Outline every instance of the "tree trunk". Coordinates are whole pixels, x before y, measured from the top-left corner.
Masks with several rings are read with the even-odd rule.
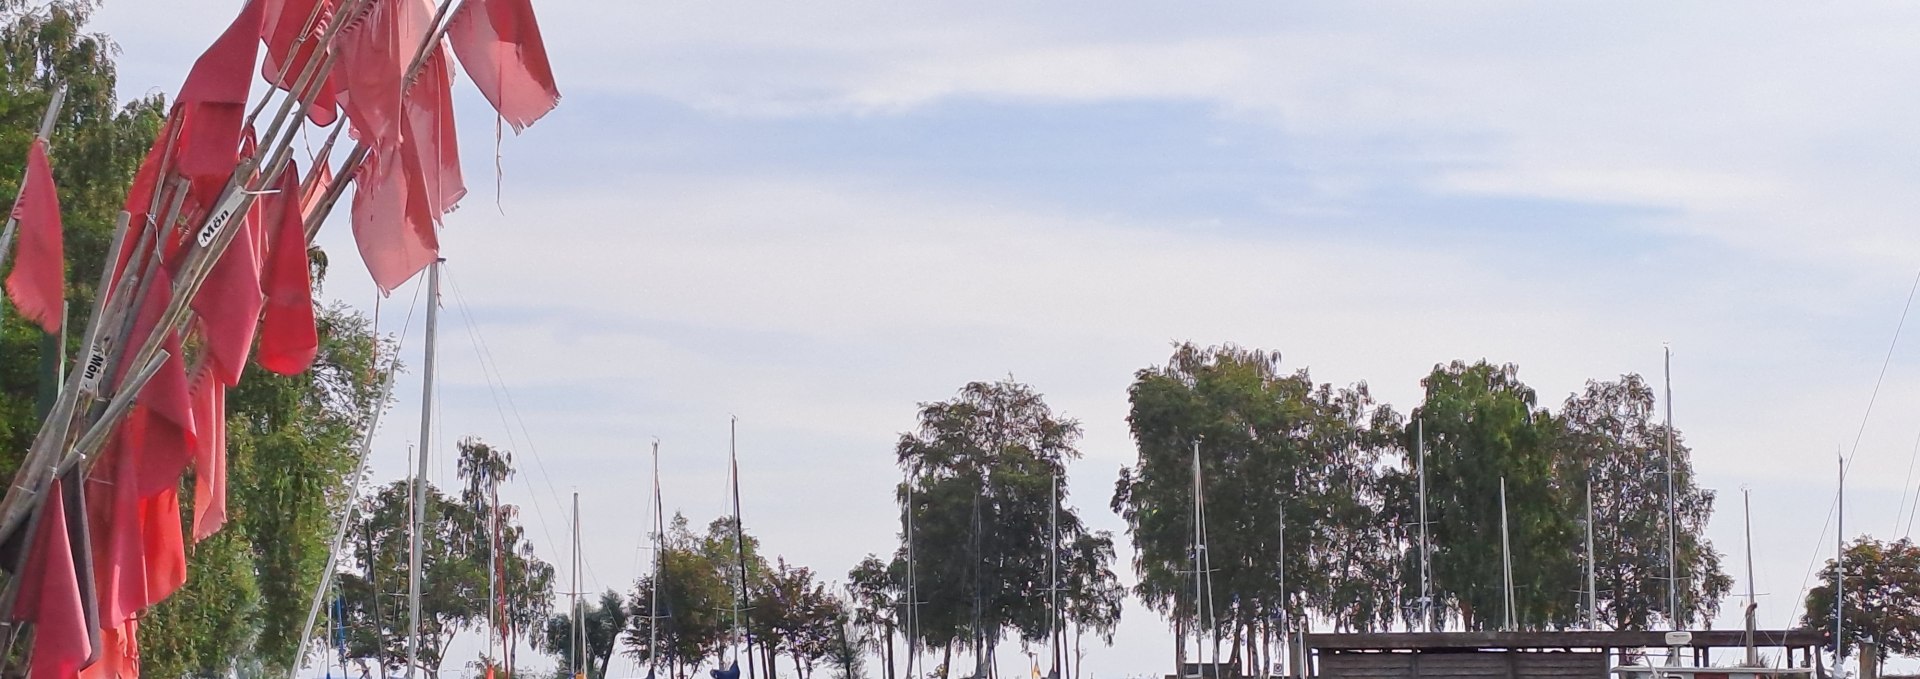
[[[1173,676],[1177,678],[1183,677],[1186,661],[1184,641],[1184,622],[1176,618],[1174,625],[1175,658],[1176,666]]]
[[[940,674],[943,679],[952,679],[951,674],[950,665],[954,641],[950,640],[943,648],[943,653]]]
[[[885,631],[885,675],[886,679],[896,679],[895,674],[895,663],[894,640],[896,630],[893,625],[887,624]],[[851,676],[847,679],[853,679]]]
[[[1241,655],[1241,638],[1242,626],[1236,621],[1233,625],[1232,629],[1230,646],[1231,650],[1228,663],[1236,667],[1240,667]]]
[[[1076,624],[1075,629],[1074,650],[1075,658],[1073,672],[1073,679],[1080,679],[1084,660],[1084,652],[1082,648],[1082,641],[1085,631]]]

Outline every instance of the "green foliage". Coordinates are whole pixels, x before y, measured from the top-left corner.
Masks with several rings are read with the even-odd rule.
[[[1112,506],[1127,522],[1137,553],[1134,566],[1141,579],[1134,592],[1188,631],[1206,623],[1196,615],[1193,579],[1193,459],[1197,441],[1202,473],[1217,632],[1244,639],[1271,638],[1273,621],[1310,614],[1332,619],[1337,627],[1362,630],[1384,627],[1397,616],[1399,546],[1404,540],[1404,525],[1386,510],[1382,455],[1396,450],[1401,421],[1391,408],[1375,404],[1363,383],[1343,390],[1314,382],[1306,371],[1283,373],[1278,353],[1227,346],[1206,348],[1179,344],[1166,366],[1140,370],[1130,390],[1130,422],[1139,455],[1136,465],[1121,470]],[[1238,643],[1231,658],[1240,660]]]
[[[1905,538],[1891,543],[1861,536],[1844,551],[1845,619],[1842,643],[1850,649],[1863,642],[1877,642],[1878,659],[1883,661],[1890,655],[1909,657],[1920,655],[1920,548]],[[1834,562],[1828,559],[1820,572],[1820,583],[1807,593],[1802,625],[1831,637],[1834,620]]]
[[[869,554],[850,571],[847,577],[852,613],[851,623],[862,628],[862,635],[881,644],[886,679],[894,679],[894,639],[906,614],[905,562],[897,558],[891,563],[881,561],[876,555]]]
[[[1581,568],[1571,547],[1580,543],[1581,532],[1571,513],[1574,507],[1557,484],[1552,418],[1543,410],[1535,410],[1536,394],[1518,379],[1518,366],[1457,362],[1438,367],[1424,380],[1426,400],[1412,413],[1424,429],[1433,553],[1431,562],[1436,599],[1452,604],[1467,629],[1501,629],[1505,616],[1500,497],[1504,479],[1512,549],[1515,596],[1514,624],[1522,628],[1559,627],[1576,621]]]
[[[702,548],[716,540],[711,536],[694,536],[684,516],[675,515],[661,541],[659,578],[649,575],[638,579],[630,603],[630,614],[626,638],[627,654],[643,663],[658,662],[671,676],[687,679],[704,659],[719,656],[733,628],[734,595],[728,574],[735,563],[729,550],[725,561],[716,562],[711,551]],[[659,648],[649,647],[650,639],[657,635]],[[653,605],[656,586],[659,593],[657,610]],[[715,524],[730,526],[730,521]]]
[[[786,653],[795,665],[796,673],[803,679],[811,675],[817,664],[830,657],[841,640],[849,615],[843,602],[829,593],[825,584],[817,581],[811,568],[789,565],[784,559],[778,559],[775,565],[755,587],[751,620],[756,629],[755,641],[763,645],[765,655],[770,658],[782,652]]]
[[[239,386],[228,393],[228,526],[189,552],[189,580],[180,592],[161,603],[141,626],[143,667],[166,676],[223,676],[243,650],[278,673],[292,660],[311,596],[327,558],[332,520],[344,500],[341,480],[350,474],[364,424],[378,397],[372,381],[374,341],[364,319],[337,305],[320,311],[321,350],[313,371],[288,378],[250,367]]]
[[[391,672],[404,670],[408,653],[410,534],[410,483],[399,480],[383,487],[364,503],[353,530],[354,550],[346,571],[338,575],[348,628],[345,656]],[[444,663],[447,644],[461,631],[487,629],[490,612],[488,564],[491,556],[485,526],[469,505],[441,493],[428,484],[421,564],[420,664],[425,671],[434,675]],[[518,527],[503,520],[501,538],[507,578],[499,587],[506,593],[515,628],[524,634],[535,631],[534,620],[544,621],[551,595],[552,567],[532,556]]]
[[[977,662],[986,662],[1007,629],[1030,641],[1045,639],[1058,630],[1049,611],[1050,553],[1087,533],[1075,510],[1066,505],[1058,509],[1060,545],[1051,545],[1050,519],[1055,493],[1065,503],[1065,463],[1080,456],[1075,446],[1081,434],[1078,422],[1056,416],[1036,391],[1026,385],[1009,381],[969,383],[950,401],[921,404],[918,430],[900,436],[896,457],[909,476],[913,502],[903,510],[912,513],[915,526],[916,581],[922,602],[918,643],[940,648],[956,641],[975,652]]]
[[[1657,616],[1668,620],[1667,581],[1667,427],[1655,421],[1655,393],[1640,376],[1630,374],[1609,382],[1589,381],[1584,392],[1569,397],[1556,420],[1563,500],[1570,516],[1583,517],[1586,483],[1593,487],[1594,535],[1600,619],[1616,629],[1651,629]],[[1719,556],[1705,536],[1715,493],[1695,486],[1688,448],[1676,431],[1673,437],[1674,504],[1678,527],[1675,536],[1676,566],[1683,578],[1680,599],[1683,625],[1713,619],[1732,581],[1721,569]]]
[[[10,205],[24,171],[27,150],[58,82],[67,84],[68,93],[49,144],[49,154],[63,210],[66,254],[70,263],[68,328],[83,327],[116,217],[133,174],[162,117],[158,100],[151,97],[121,105],[115,100],[116,74],[112,56],[118,50],[106,36],[85,30],[97,3],[91,0],[56,0],[50,3],[0,0],[0,193]],[[39,424],[33,404],[40,384],[38,366],[42,347],[40,330],[10,312],[0,322],[0,420],[0,441],[7,452],[0,455],[0,472],[11,477]]]
[[[580,603],[585,623],[586,648],[584,657],[575,657],[580,650],[575,639],[574,619],[571,611],[557,614],[547,619],[537,646],[559,656],[562,668],[583,667],[588,679],[604,679],[619,636],[631,624],[630,613],[626,603],[617,591],[609,590],[602,593],[597,602],[585,601]]]

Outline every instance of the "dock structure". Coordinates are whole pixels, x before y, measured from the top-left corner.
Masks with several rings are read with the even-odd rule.
[[[1294,672],[1326,679],[1601,679],[1616,672],[1629,679],[1632,666],[1646,667],[1645,648],[1666,648],[1666,633],[1657,631],[1533,631],[1529,632],[1345,633],[1303,635],[1308,662]],[[1684,648],[1691,650],[1691,668],[1672,674],[1697,679],[1742,679],[1742,675],[1756,677],[1779,672],[1732,667],[1713,668],[1713,649],[1742,649],[1748,645],[1747,632],[1739,630],[1694,631]],[[1761,649],[1778,649],[1784,668],[1811,668],[1821,643],[1819,634],[1808,629],[1755,631],[1752,644]]]

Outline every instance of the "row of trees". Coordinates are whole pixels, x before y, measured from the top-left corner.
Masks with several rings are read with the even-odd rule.
[[[1315,382],[1305,369],[1287,373],[1275,351],[1180,345],[1166,365],[1140,371],[1130,389],[1130,423],[1140,457],[1120,472],[1112,505],[1128,524],[1140,579],[1134,594],[1174,622],[1177,632],[1226,640],[1230,662],[1270,663],[1269,643],[1293,621],[1328,621],[1337,631],[1428,627],[1555,629],[1590,624],[1633,630],[1671,621],[1689,624],[1712,617],[1730,582],[1704,533],[1714,494],[1694,485],[1685,440],[1656,421],[1654,392],[1637,374],[1588,385],[1554,412],[1543,408],[1514,365],[1456,362],[1438,366],[1423,381],[1424,399],[1405,416],[1371,397],[1365,382],[1343,387]],[[1213,595],[1209,608],[1196,607],[1193,583],[1193,491],[1196,454],[1202,475]],[[1670,474],[1677,499],[1678,610],[1668,605],[1666,484]],[[1503,484],[1512,544],[1514,607],[1505,610],[1500,503]],[[1598,610],[1586,610],[1583,564],[1590,557],[1597,566]],[[1420,458],[1424,457],[1428,550],[1421,550]],[[1585,550],[1585,508],[1592,493],[1594,553]]]
[[[676,515],[663,535],[658,578],[650,574],[639,579],[626,603],[623,650],[642,664],[656,664],[675,677],[688,677],[707,660],[720,667],[736,661],[751,676],[777,677],[780,662],[789,662],[796,676],[806,679],[822,666],[836,669],[835,676],[853,676],[867,637],[863,630],[851,629],[857,611],[843,589],[822,579],[814,570],[776,557],[771,563],[761,556],[758,541],[748,534],[737,544],[731,518],[712,520],[704,533],[695,533],[684,516]],[[561,616],[549,624],[549,648],[563,653],[567,650],[551,640],[563,640],[570,621]],[[593,646],[602,673],[614,647],[611,636]],[[611,591],[601,597],[600,615],[610,618],[609,607],[618,603],[617,595]],[[744,598],[738,594],[743,575],[746,587]]]
[[[700,534],[676,514],[661,542],[659,574],[641,577],[625,601],[615,592],[604,593],[582,613],[588,631],[586,649],[576,650],[573,620],[565,612],[550,619],[541,643],[568,667],[582,667],[590,679],[601,679],[615,651],[684,679],[703,665],[724,667],[738,661],[747,677],[779,677],[782,660],[802,679],[822,668],[843,679],[862,675],[866,656],[878,657],[884,678],[992,674],[996,650],[1010,634],[1031,654],[1044,645],[1058,654],[1035,664],[1077,674],[1087,634],[1111,644],[1125,593],[1113,571],[1113,536],[1088,529],[1067,500],[1065,465],[1078,456],[1079,424],[1055,415],[1032,388],[1010,381],[970,383],[951,401],[922,404],[917,430],[901,435],[895,454],[907,477],[897,488],[902,511],[900,542],[889,556],[870,554],[850,570],[843,584],[827,582],[809,568],[762,556],[759,542],[748,534],[737,545],[731,519],[716,519]],[[955,651],[971,651],[973,668],[952,670]]]

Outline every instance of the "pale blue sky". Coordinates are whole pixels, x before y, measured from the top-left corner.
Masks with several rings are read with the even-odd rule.
[[[740,415],[747,524],[773,551],[832,575],[892,544],[891,445],[920,402],[949,397],[963,382],[1014,374],[1086,425],[1085,459],[1073,467],[1073,500],[1096,527],[1122,528],[1106,508],[1116,470],[1131,460],[1124,389],[1134,371],[1166,359],[1171,341],[1232,342],[1278,350],[1326,382],[1368,381],[1377,395],[1405,410],[1431,365],[1457,358],[1514,361],[1545,402],[1556,404],[1585,380],[1636,371],[1658,379],[1662,341],[1674,343],[1677,423],[1692,441],[1703,483],[1723,493],[1711,536],[1731,556],[1740,552],[1738,488],[1753,487],[1763,625],[1784,625],[1793,612],[1831,502],[1834,449],[1851,445],[1920,256],[1920,95],[1920,10],[1898,3],[1612,3],[1581,6],[1513,2],[1165,5],[1156,3],[748,3],[546,0],[537,4],[566,100],[533,130],[501,141],[504,194],[493,194],[492,123],[470,88],[461,90],[469,197],[443,235],[451,270],[540,453],[511,495],[545,523],[533,533],[554,561],[565,562],[563,495],[583,493],[590,587],[626,587],[638,568],[647,439],[662,438],[669,502],[701,521],[722,512],[727,414]],[[1920,422],[1920,345],[1899,346],[1859,451],[1847,531],[1888,535]],[[122,43],[123,93],[173,87],[237,2],[108,0],[97,24]],[[446,314],[441,444],[463,432],[508,441],[460,309]],[[1087,666],[1100,678],[1163,673],[1171,645],[1161,621],[1132,607],[1118,648],[1094,651]],[[417,429],[417,384],[408,383],[380,436],[379,474],[397,479]],[[372,288],[351,262],[343,223],[322,236],[338,256],[328,293],[371,310]],[[400,326],[410,286],[382,306],[383,328]]]

